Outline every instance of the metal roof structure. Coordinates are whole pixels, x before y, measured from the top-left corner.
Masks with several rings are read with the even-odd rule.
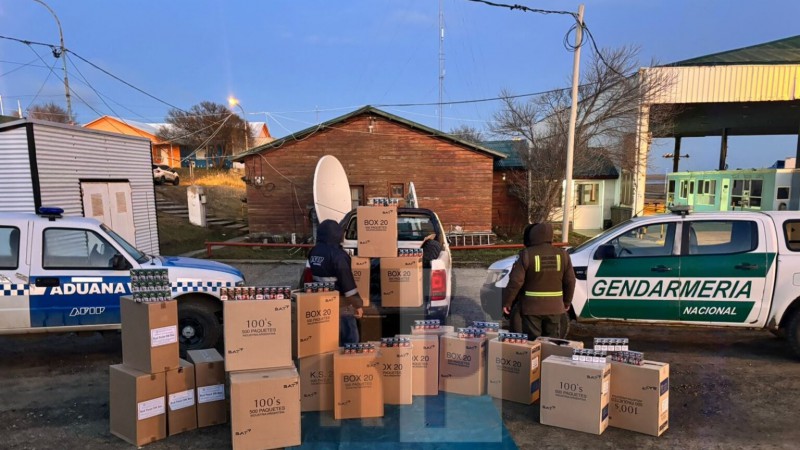
[[[762,64],[800,64],[800,35],[798,35],[769,42],[693,58],[668,64],[665,66],[692,66]]]
[[[506,155],[506,159],[494,160],[494,170],[525,169],[525,164],[520,157],[520,152],[526,150],[526,145],[524,140],[499,140],[480,142],[483,147],[489,148]],[[599,163],[593,167],[585,167],[575,166],[573,169],[573,177],[580,179],[617,179],[619,176],[619,172],[612,162],[607,158],[598,153],[597,158]]]

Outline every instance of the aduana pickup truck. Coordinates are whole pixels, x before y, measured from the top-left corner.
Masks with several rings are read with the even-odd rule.
[[[786,211],[693,213],[678,211],[670,214],[632,218],[569,250],[577,281],[575,293],[569,315],[579,322],[604,321],[622,321],[654,324],[691,325],[767,329],[780,336],[785,336],[796,353],[800,356],[800,213]],[[481,291],[482,306],[492,315],[497,315],[500,299],[516,257],[510,257],[490,265],[489,275]]]
[[[173,298],[178,300],[180,348],[187,350],[214,347],[220,338],[222,329],[222,311],[219,293],[220,288],[244,284],[243,274],[237,269],[217,262],[179,257],[151,256],[138,250],[111,229],[94,219],[78,217],[63,217],[59,208],[42,209],[39,214],[0,213],[0,334],[100,331],[120,329],[120,297],[130,294],[130,269],[168,268]]]

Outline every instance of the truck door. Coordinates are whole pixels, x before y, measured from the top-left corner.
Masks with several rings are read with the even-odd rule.
[[[581,314],[594,318],[651,320],[656,321],[672,320],[677,321],[679,316],[679,300],[678,291],[681,269],[680,257],[676,243],[677,224],[674,220],[653,223],[634,225],[602,243],[613,248],[613,255],[603,259],[598,259],[599,249],[589,261],[587,274],[588,288],[588,306]]]
[[[18,226],[0,226],[0,329],[17,329],[30,327],[29,302],[29,292],[28,277],[29,271],[27,245],[28,239],[28,221]]]
[[[767,275],[771,271],[776,253],[767,251],[767,243],[763,226],[755,220],[737,219],[722,219],[718,220],[685,220],[681,260],[682,276],[680,320],[684,321],[723,324],[752,322],[757,318],[762,305]]]
[[[35,258],[31,265],[30,319],[32,327],[84,326],[120,323],[119,307],[120,296],[129,294],[130,270],[113,270],[111,259],[119,252],[110,242],[95,230],[78,228],[59,227],[57,221],[51,226],[37,223],[35,231],[41,238],[41,259]]]

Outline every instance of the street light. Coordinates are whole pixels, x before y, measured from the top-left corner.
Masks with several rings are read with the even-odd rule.
[[[249,149],[249,126],[246,118],[246,114],[238,99],[232,96],[228,98],[229,107],[233,108],[234,106],[238,106],[242,113],[242,117],[245,123],[245,150]]]
[[[72,117],[71,99],[67,71],[67,66],[64,42],[63,34],[60,21],[54,11],[42,0],[33,0],[36,2],[44,6],[54,17],[59,30],[60,42],[60,54],[55,56],[55,49],[54,52],[54,56],[61,57],[63,65],[65,93],[67,110],[67,118],[70,124],[73,124]]]

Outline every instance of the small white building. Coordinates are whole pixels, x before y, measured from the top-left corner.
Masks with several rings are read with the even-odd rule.
[[[148,139],[88,129],[76,126],[30,119],[23,119],[0,123],[0,212],[35,212],[42,206],[63,208],[65,215],[91,217],[98,219],[140,250],[150,254],[159,254],[159,246],[152,167],[151,144]]]

